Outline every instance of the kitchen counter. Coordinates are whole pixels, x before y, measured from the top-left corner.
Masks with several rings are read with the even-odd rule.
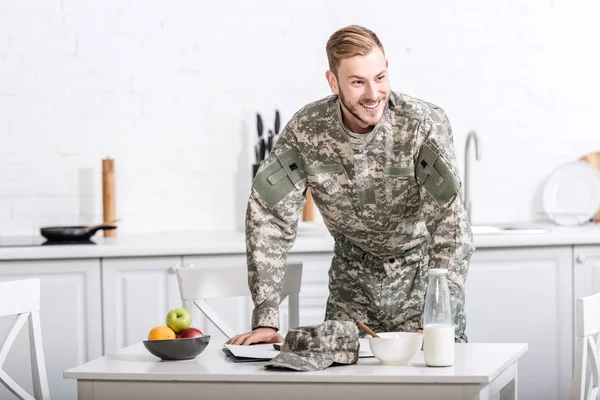
[[[182,306],[173,265],[216,266],[246,263],[244,232],[183,232],[144,234],[127,234],[120,232],[117,238],[104,238],[98,233],[94,239],[99,245],[0,247],[0,281],[39,275],[42,281],[42,327],[45,347],[53,349],[46,357],[51,390],[61,399],[77,399],[77,390],[73,381],[62,379],[62,371],[133,344],[146,337],[149,329],[157,325],[171,308]],[[475,231],[488,233],[474,235],[477,249],[470,261],[468,283],[465,289],[469,339],[474,342],[530,343],[531,349],[523,357],[522,366],[526,372],[520,376],[518,384],[521,398],[557,400],[568,397],[573,360],[573,310],[576,299],[600,292],[600,225],[569,228],[545,225],[535,227],[545,229],[548,233],[530,233],[526,231],[491,233],[494,227],[481,227]],[[290,255],[290,261],[303,263],[300,323],[306,325],[322,322],[328,296],[328,272],[333,250],[333,239],[323,231],[311,231],[303,226]],[[250,325],[250,298],[241,301],[235,297],[219,304],[218,313],[228,317],[232,328],[237,332],[246,331]],[[16,380],[27,381],[31,373],[25,364],[7,360]],[[219,337],[220,333],[205,318],[198,316],[198,328]],[[26,340],[15,351],[26,353],[28,349]],[[0,330],[9,329],[11,321],[6,320]],[[0,387],[0,399],[6,397]],[[285,317],[282,328],[288,329]],[[285,303],[281,312],[288,313]],[[540,388],[540,381],[549,382]]]
[[[242,254],[246,251],[244,233],[238,230],[230,232],[178,232],[139,234],[120,234],[115,238],[104,238],[100,232],[93,239],[98,245],[71,245],[16,247],[0,247],[0,260],[55,259],[129,257],[149,256]],[[547,224],[522,224],[518,227],[544,229],[546,233],[528,233],[510,232],[479,234],[473,235],[477,249],[492,248],[576,245],[600,245],[600,224],[592,224],[576,227],[563,227]],[[300,229],[291,253],[331,253],[333,248],[333,239],[323,226],[322,228]]]

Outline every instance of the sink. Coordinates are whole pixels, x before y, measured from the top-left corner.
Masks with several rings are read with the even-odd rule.
[[[550,230],[539,228],[513,227],[505,226],[483,225],[472,225],[471,228],[474,235],[483,235],[506,234],[512,235],[527,234],[537,234],[548,233]]]

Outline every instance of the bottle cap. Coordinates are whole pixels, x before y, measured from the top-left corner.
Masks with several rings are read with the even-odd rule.
[[[439,275],[442,274],[446,274],[448,273],[448,269],[446,268],[431,268],[433,269],[429,269],[429,274]]]

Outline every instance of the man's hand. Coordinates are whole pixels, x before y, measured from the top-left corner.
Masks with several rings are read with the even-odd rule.
[[[257,328],[249,332],[239,335],[234,336],[225,342],[226,344],[243,345],[248,345],[256,343],[280,343],[284,341],[284,338],[272,328]]]

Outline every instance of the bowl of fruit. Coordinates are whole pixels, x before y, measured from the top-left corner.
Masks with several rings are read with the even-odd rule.
[[[183,308],[176,308],[169,311],[166,318],[166,326],[157,326],[151,329],[148,335],[148,340],[143,341],[144,346],[150,353],[164,361],[192,360],[202,353],[209,343],[210,339],[210,335],[204,335],[201,330],[191,326],[192,321],[191,316],[187,310]]]

